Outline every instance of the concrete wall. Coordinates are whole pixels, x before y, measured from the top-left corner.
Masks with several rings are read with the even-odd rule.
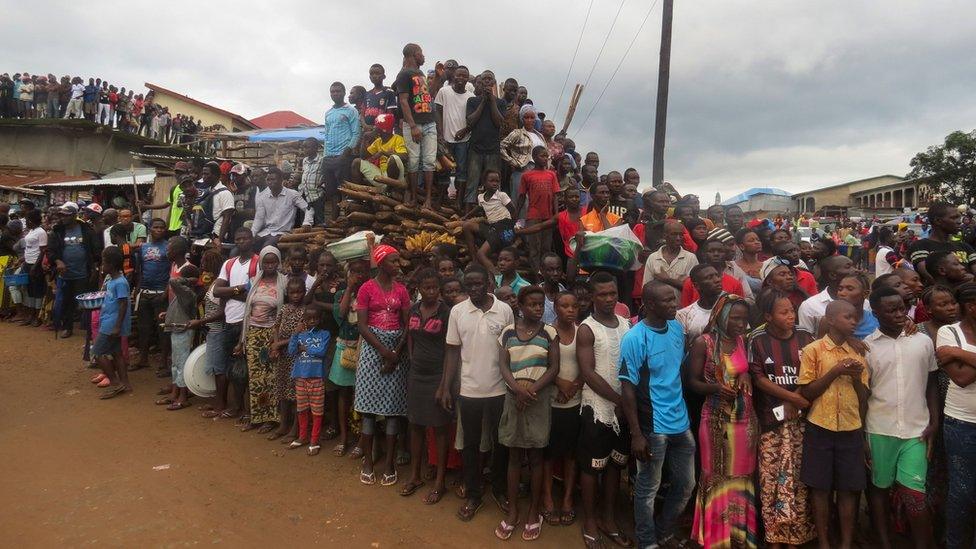
[[[174,117],[179,114],[192,117],[196,120],[201,121],[203,126],[221,125],[226,129],[230,131],[245,131],[249,128],[235,126],[234,120],[230,116],[226,116],[209,109],[204,108],[196,104],[187,101],[181,98],[164,92],[156,91],[154,103],[169,108],[169,113]]]
[[[129,168],[134,164],[137,168],[144,165],[130,157],[130,151],[141,149],[141,144],[133,142],[128,137],[112,136],[111,131],[103,130],[0,125],[0,165],[47,170],[63,171],[68,175],[101,174]]]
[[[801,213],[811,213],[826,206],[834,206],[847,207],[855,205],[851,200],[851,194],[889,185],[903,181],[903,178],[890,175],[883,175],[838,185],[795,194],[792,196],[793,204],[793,209]],[[814,209],[807,207],[808,201],[811,196],[814,200]]]

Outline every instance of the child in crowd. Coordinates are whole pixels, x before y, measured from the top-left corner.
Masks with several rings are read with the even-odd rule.
[[[530,285],[528,281],[521,277],[517,270],[519,265],[520,255],[518,248],[510,246],[503,249],[498,253],[497,266],[493,266],[492,269],[495,273],[495,287],[509,286],[517,296],[521,289]]]
[[[283,354],[282,351],[288,350],[292,336],[302,330],[305,311],[305,282],[301,277],[291,276],[287,282],[285,303],[279,308],[274,328],[275,334],[271,350],[272,358],[276,361],[275,372],[275,389],[278,401],[278,413],[280,421],[277,429],[268,434],[268,440],[275,440],[288,434],[294,424],[295,396],[295,385],[292,381],[292,353]]]
[[[862,274],[853,274],[843,278],[838,285],[837,298],[847,301],[855,307],[856,318],[858,322],[853,335],[858,340],[862,340],[878,328],[878,322],[872,311],[864,309],[864,304],[870,292],[870,285],[866,277]],[[826,328],[821,325],[821,336],[826,334]]]
[[[168,255],[173,266],[169,283],[169,305],[164,316],[164,331],[170,332],[171,352],[171,376],[170,395],[156,401],[156,405],[166,405],[169,411],[180,410],[189,406],[188,400],[189,394],[183,375],[185,363],[192,350],[196,332],[190,323],[196,318],[198,297],[196,292],[199,269],[184,259],[185,246],[181,251],[181,242],[186,242],[180,237],[175,237],[168,243]]]
[[[485,213],[485,221],[481,222],[471,221],[466,222],[462,227],[465,240],[468,247],[470,256],[490,270],[491,265],[487,255],[492,251],[497,252],[506,246],[512,245],[515,238],[515,222],[516,212],[514,202],[505,192],[499,190],[501,179],[499,171],[488,169],[482,175],[482,181],[484,192],[478,195],[478,207],[471,210],[465,215],[465,219],[475,215],[480,211]],[[483,242],[479,247],[475,247],[474,234],[478,233]]]
[[[499,425],[498,442],[509,449],[507,484],[509,506],[507,516],[494,531],[499,539],[506,540],[510,538],[518,522],[518,493],[523,451],[527,454],[531,469],[530,502],[522,536],[525,541],[539,539],[543,520],[540,507],[543,478],[543,450],[549,443],[551,407],[554,396],[552,384],[559,371],[560,351],[557,342],[558,335],[556,329],[541,322],[545,294],[540,286],[529,286],[519,292],[518,299],[521,316],[514,324],[504,328],[498,341],[506,352],[500,354],[499,370],[508,388]]]
[[[311,289],[315,281],[315,276],[306,272],[306,268],[309,263],[307,250],[303,244],[289,248],[287,255],[287,267],[284,271],[291,277],[300,279],[305,285],[306,293]]]
[[[442,257],[437,260],[435,267],[439,276],[443,281],[451,278],[457,278],[457,265],[453,259],[446,257]]]
[[[504,302],[511,307],[513,314],[517,319],[519,315],[518,299],[517,295],[510,286],[500,286],[494,290],[494,296]]]
[[[464,292],[460,281],[455,278],[442,280],[441,289],[442,299],[449,305],[453,306],[467,299],[467,296]]]
[[[188,322],[188,329],[197,330],[206,327],[206,369],[209,375],[223,371],[223,364],[230,358],[225,355],[224,334],[224,304],[222,300],[214,296],[213,290],[225,259],[218,250],[212,248],[205,251],[202,256],[200,265],[201,273],[200,279],[203,291],[203,317]],[[206,418],[216,419],[222,415],[223,409],[217,409],[210,405],[205,405],[202,416]]]
[[[543,282],[542,286],[545,292],[545,296],[544,311],[542,321],[547,324],[552,325],[555,323],[557,315],[555,309],[554,303],[557,296],[561,293],[566,291],[566,288],[562,285],[563,271],[562,261],[557,254],[550,252],[544,255],[542,259],[542,278]]]
[[[558,336],[559,358],[559,372],[555,380],[557,392],[552,404],[549,443],[544,452],[545,461],[542,499],[543,515],[550,525],[572,525],[576,519],[573,494],[576,483],[576,467],[575,454],[580,428],[580,409],[583,380],[580,375],[576,354],[576,340],[578,304],[574,294],[562,291],[554,299],[555,318],[554,327]],[[556,510],[552,490],[554,469],[561,464],[563,484],[563,495],[560,508]]]
[[[333,316],[338,326],[336,334],[337,343],[333,361],[329,373],[329,381],[338,387],[337,410],[339,441],[333,450],[334,456],[344,456],[353,440],[350,434],[350,408],[353,402],[356,370],[358,363],[359,344],[358,313],[355,306],[358,289],[369,277],[369,263],[366,259],[353,260],[348,264],[345,284],[340,286],[335,296],[338,306],[333,308]],[[364,453],[357,444],[350,454],[351,459],[360,459]]]
[[[310,256],[310,267],[313,263],[312,257],[314,257],[315,270],[314,281],[311,288],[305,296],[305,303],[317,305],[323,312],[321,327],[331,334],[330,345],[326,355],[326,365],[332,365],[334,360],[338,327],[333,312],[336,302],[336,295],[342,281],[342,274],[337,260],[333,254],[325,249]],[[327,427],[324,436],[324,440],[333,440],[338,434],[337,387],[333,384],[326,383],[326,406],[330,423]]]
[[[131,389],[126,366],[122,358],[121,338],[129,335],[131,327],[131,318],[129,303],[130,288],[126,279],[122,274],[123,258],[120,250],[116,247],[108,247],[102,251],[101,272],[106,278],[104,286],[105,295],[101,309],[99,329],[92,351],[100,367],[110,383],[109,387],[99,398],[109,399]]]
[[[840,524],[841,547],[851,547],[857,508],[858,493],[865,488],[863,417],[866,411],[869,379],[863,356],[853,349],[847,341],[853,337],[858,322],[856,307],[845,300],[838,299],[828,304],[823,322],[827,327],[827,335],[803,348],[797,384],[804,399],[811,403],[803,440],[800,480],[813,491],[814,520],[821,549],[829,548],[831,492],[836,491],[837,508]]]
[[[366,148],[367,159],[353,159],[352,178],[355,183],[375,186],[385,191],[388,185],[393,185],[399,188],[406,188],[406,171],[404,167],[406,158],[408,153],[403,136],[397,134],[393,132],[394,120],[393,114],[384,113],[376,117],[374,128],[377,136]]]
[[[554,218],[558,211],[558,195],[560,188],[555,172],[549,169],[549,153],[547,147],[539,145],[532,148],[533,168],[522,173],[516,210],[520,215],[524,206],[528,204],[524,218],[526,226],[532,226]],[[542,256],[552,248],[552,229],[548,228],[543,230],[524,235],[523,239],[527,245],[529,259],[533,274],[539,272],[542,267]]]
[[[298,414],[298,438],[288,446],[293,449],[308,444],[307,452],[309,456],[317,455],[320,450],[319,439],[324,411],[325,388],[324,379],[325,373],[324,360],[331,335],[320,327],[322,316],[321,310],[312,304],[303,307],[300,331],[289,338],[287,346],[287,352],[292,361],[291,377],[293,381]],[[292,285],[289,283],[289,301],[291,301]]]

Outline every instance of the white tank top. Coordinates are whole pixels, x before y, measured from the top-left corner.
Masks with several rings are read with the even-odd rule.
[[[572,342],[568,344],[559,343],[559,352],[560,356],[559,371],[558,377],[563,380],[574,381],[579,377],[579,368],[576,353],[576,339],[574,334],[574,338]],[[554,400],[552,406],[554,408],[572,408],[578,406],[581,401],[581,391],[578,391],[571,400],[565,403],[559,403]]]
[[[595,372],[604,379],[613,390],[619,394],[621,390],[621,383],[618,379],[620,347],[623,336],[629,329],[628,320],[617,315],[618,324],[616,328],[611,328],[603,325],[591,316],[584,320],[583,324],[589,326],[594,335],[594,342]],[[593,411],[595,421],[612,427],[615,432],[619,433],[619,425],[615,412],[615,405],[610,401],[603,398],[589,387],[584,384],[581,401],[583,406],[589,406]]]

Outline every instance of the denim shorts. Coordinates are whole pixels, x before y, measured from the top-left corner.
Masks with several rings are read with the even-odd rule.
[[[95,357],[105,357],[112,358],[116,355],[121,354],[121,337],[117,336],[113,336],[103,333],[99,333],[96,338],[92,347],[92,355]]]
[[[408,153],[408,164],[407,169],[408,173],[417,173],[418,171],[429,172],[434,172],[437,153],[437,131],[436,124],[432,122],[420,126],[422,137],[420,143],[413,142],[409,126],[406,122],[402,122],[402,130],[404,139]]]
[[[211,375],[226,374],[228,369],[228,363],[225,345],[225,331],[221,330],[211,330],[207,332],[206,343],[206,365],[207,373]]]

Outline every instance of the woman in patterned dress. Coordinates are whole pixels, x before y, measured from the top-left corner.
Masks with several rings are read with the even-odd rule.
[[[752,404],[752,389],[743,336],[748,326],[749,306],[740,296],[722,293],[715,305],[706,332],[695,340],[691,349],[689,383],[692,390],[705,396],[699,431],[699,441],[702,469],[692,531],[695,540],[706,549],[713,547],[757,547],[758,538],[753,475],[755,471],[758,436],[758,426]]]
[[[801,350],[814,339],[811,334],[795,327],[796,315],[789,294],[773,289],[767,289],[760,293],[757,306],[766,326],[750,334],[748,345],[750,371],[756,392],[755,405],[762,431],[759,442],[759,477],[760,499],[766,543],[773,548],[785,545],[792,547],[802,545],[816,537],[808,489],[799,479],[804,424],[799,415],[810,403],[797,392]]]
[[[245,314],[239,348],[243,347],[248,369],[248,388],[249,416],[241,429],[247,431],[258,428],[260,433],[268,433],[276,427],[278,420],[274,387],[275,381],[275,370],[270,351],[274,338],[274,326],[277,312],[284,300],[287,276],[278,271],[281,259],[279,250],[272,246],[265,246],[260,253],[260,266],[255,276],[250,282],[250,288],[245,304]]]
[[[407,362],[403,347],[406,340],[405,329],[411,303],[406,287],[394,279],[399,270],[399,253],[390,245],[380,245],[373,248],[372,259],[378,270],[377,275],[363,284],[357,292],[358,329],[361,337],[359,361],[356,374],[354,409],[363,416],[360,443],[364,456],[360,477],[362,484],[375,484],[375,475],[373,469],[373,438],[378,416],[385,418],[386,451],[385,456],[385,469],[381,484],[387,486],[397,483],[397,473],[394,462],[397,433],[403,416],[407,414],[406,396],[407,388]]]

